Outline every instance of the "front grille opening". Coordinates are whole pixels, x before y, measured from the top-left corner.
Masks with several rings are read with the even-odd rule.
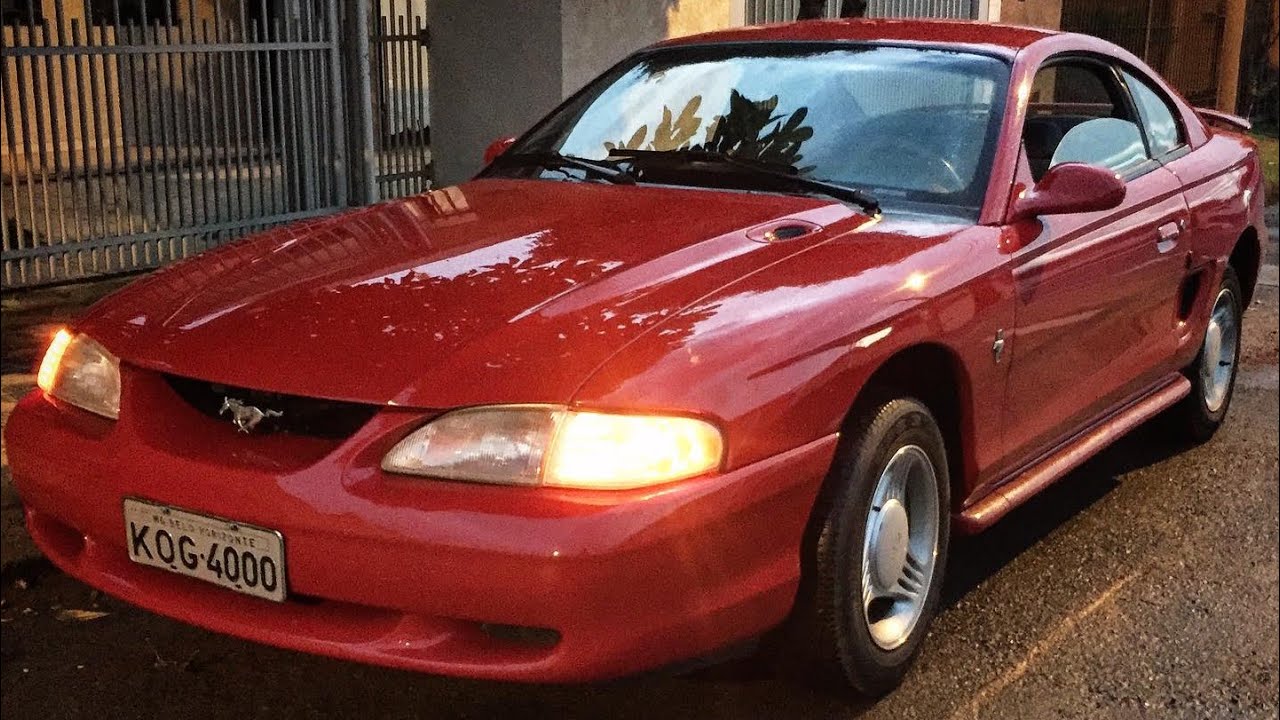
[[[229,399],[275,413],[263,418],[253,429],[253,434],[284,433],[317,438],[345,438],[351,436],[373,417],[380,407],[375,405],[313,398],[236,387],[166,374],[166,379],[175,392],[192,407],[208,417],[231,423],[231,417],[224,409],[224,403]]]

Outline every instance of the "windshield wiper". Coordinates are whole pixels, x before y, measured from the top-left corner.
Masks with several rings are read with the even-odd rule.
[[[613,149],[609,155],[609,159],[629,160],[635,162],[657,162],[669,165],[696,167],[700,164],[738,170],[755,177],[765,178],[789,185],[796,189],[825,195],[842,201],[854,203],[873,215],[880,213],[880,205],[875,197],[864,191],[834,182],[802,176],[795,166],[782,163],[756,159],[742,158],[727,154],[697,149],[669,150],[662,151],[631,149]]]
[[[499,156],[493,161],[496,165],[553,168],[571,168],[580,170],[616,184],[635,184],[635,179],[625,171],[606,161],[599,161],[553,152],[535,152],[533,153],[507,153]]]

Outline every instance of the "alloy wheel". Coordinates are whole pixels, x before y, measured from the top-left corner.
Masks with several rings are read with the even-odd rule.
[[[1226,402],[1234,376],[1239,340],[1239,327],[1237,322],[1234,296],[1229,288],[1223,288],[1215,301],[1206,332],[1200,370],[1205,406],[1210,413],[1217,413]]]
[[[920,618],[932,583],[938,548],[939,514],[937,479],[935,468],[924,450],[916,445],[907,445],[897,450],[885,466],[874,490],[866,524],[862,560],[863,613],[871,638],[881,650],[892,651],[907,641]]]

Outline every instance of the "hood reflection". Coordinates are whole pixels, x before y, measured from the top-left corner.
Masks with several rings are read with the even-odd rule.
[[[721,285],[829,237],[823,232],[785,243],[761,244],[746,239],[745,229],[781,218],[800,217],[835,230],[855,228],[864,218],[847,207],[824,200],[778,195],[541,181],[484,180],[265,232],[159,271],[93,309],[84,326],[128,363],[230,385],[342,400],[436,407],[492,401],[565,401],[587,373],[623,345]]]

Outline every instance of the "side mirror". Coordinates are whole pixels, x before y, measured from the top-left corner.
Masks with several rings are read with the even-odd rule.
[[[1091,212],[1111,209],[1121,205],[1126,195],[1126,186],[1114,172],[1099,166],[1080,163],[1065,163],[1051,168],[1034,187],[1023,192],[1014,202],[1013,217],[1014,221],[1048,215]]]
[[[489,165],[515,143],[516,138],[512,136],[498,138],[488,145],[484,152],[483,159],[485,165]]]

